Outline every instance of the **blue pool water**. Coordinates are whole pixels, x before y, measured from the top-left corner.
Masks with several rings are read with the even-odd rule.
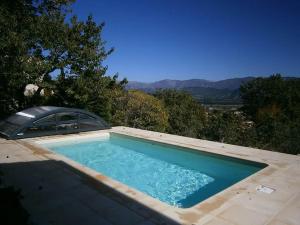
[[[100,139],[100,138],[87,141],[65,142],[46,144],[44,146],[54,151],[112,178],[173,206],[185,208],[192,206],[254,173],[265,167],[265,165],[218,155],[196,151],[175,146],[158,143],[116,134],[111,134],[109,138]]]

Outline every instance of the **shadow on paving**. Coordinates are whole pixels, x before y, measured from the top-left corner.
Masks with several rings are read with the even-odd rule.
[[[3,173],[3,179],[6,184],[14,186],[21,189],[24,197],[22,203],[27,211],[29,212],[32,223],[38,225],[66,225],[70,224],[75,225],[92,225],[96,224],[101,225],[117,224],[124,225],[136,225],[167,224],[177,225],[180,224],[121,193],[97,180],[61,161],[49,160],[44,161],[34,161],[18,163],[6,163],[0,164],[0,169]]]

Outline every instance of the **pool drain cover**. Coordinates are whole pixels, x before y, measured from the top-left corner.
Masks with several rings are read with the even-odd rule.
[[[259,185],[256,189],[257,191],[265,193],[270,194],[276,190],[273,188],[268,187],[263,185]]]

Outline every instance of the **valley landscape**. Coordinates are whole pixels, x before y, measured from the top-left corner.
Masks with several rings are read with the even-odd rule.
[[[226,79],[217,81],[211,81],[203,79],[174,80],[170,79],[166,79],[154,82],[148,82],[129,81],[127,85],[126,84],[126,89],[131,90],[140,90],[149,93],[153,93],[160,89],[171,89],[182,90],[187,92],[193,96],[198,102],[205,106],[214,108],[215,109],[237,109],[242,105],[242,101],[239,89],[241,85],[246,83],[255,79],[257,77],[251,76],[246,77]],[[300,79],[293,76],[289,77],[282,77],[285,79]]]

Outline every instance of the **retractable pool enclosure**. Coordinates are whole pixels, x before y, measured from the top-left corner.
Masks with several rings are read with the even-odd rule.
[[[38,107],[34,107],[18,112],[15,114],[0,122],[0,133],[6,137],[10,139],[16,139],[33,137],[53,135],[60,134],[66,134],[105,129],[109,129],[110,127],[103,119],[96,115],[87,111],[79,109],[71,108],[48,106],[42,106]]]

